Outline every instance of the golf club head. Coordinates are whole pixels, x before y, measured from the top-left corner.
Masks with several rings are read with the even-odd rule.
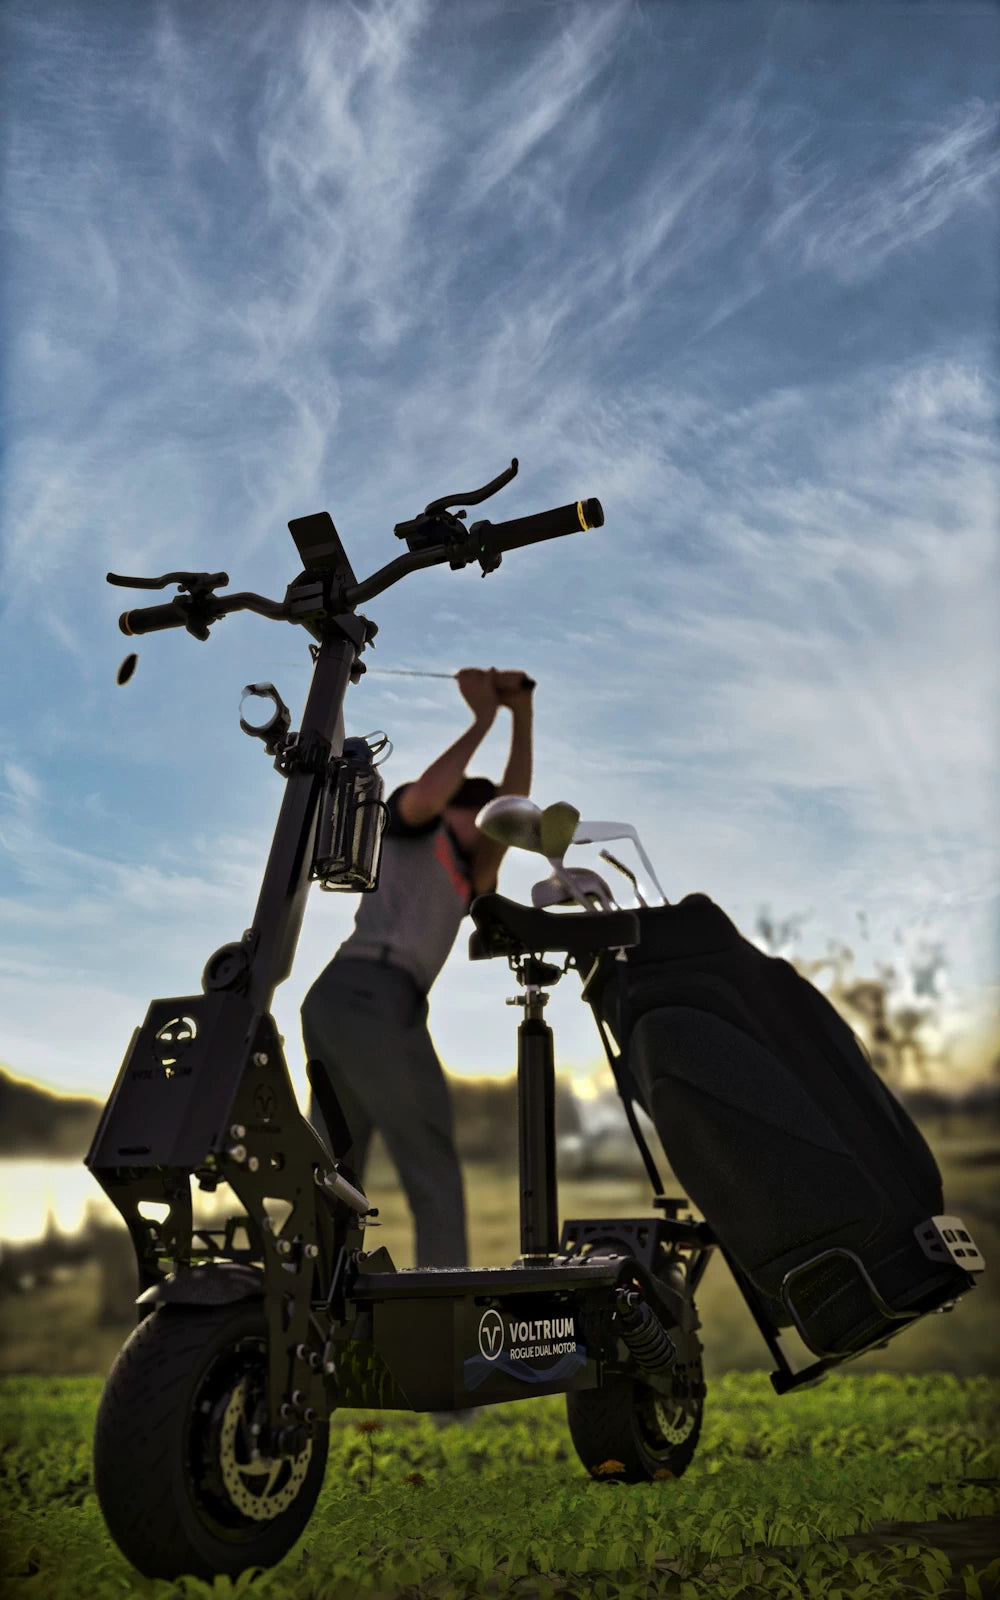
[[[504,795],[489,801],[476,816],[476,827],[488,837],[508,847],[514,847],[542,853],[541,840],[541,809],[525,796]]]
[[[552,876],[555,881],[562,885],[566,895],[566,904],[576,903],[582,906],[585,912],[592,915],[599,914],[597,907],[593,904],[593,900],[578,889],[573,873],[573,869],[567,869],[562,860],[548,856],[549,863],[553,870]]]
[[[540,848],[542,853],[551,859],[562,860],[567,849],[574,839],[574,832],[580,819],[580,812],[567,802],[556,802],[544,808],[540,820]]]
[[[587,868],[563,868],[563,877],[571,882],[578,898],[595,898],[603,911],[617,909],[609,886],[599,874]],[[532,904],[535,908],[576,903],[566,889],[565,884],[553,873],[550,877],[535,884],[531,890]]]
[[[621,822],[597,821],[578,821],[573,836],[573,842],[580,844],[603,842],[623,838],[636,838],[635,829],[629,824]]]
[[[648,903],[641,890],[636,876],[630,869],[608,850],[602,849],[600,853],[601,858],[607,861],[625,876],[632,886],[634,892],[641,905],[645,907]]]
[[[507,846],[529,850],[560,860],[573,838],[573,831],[579,819],[579,811],[564,802],[557,802],[542,810],[526,796],[496,796],[476,816],[476,826],[489,837]]]

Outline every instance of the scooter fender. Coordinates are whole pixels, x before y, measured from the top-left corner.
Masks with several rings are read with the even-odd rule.
[[[179,1304],[201,1306],[212,1306],[236,1302],[244,1299],[263,1298],[266,1289],[263,1270],[239,1263],[222,1262],[184,1268],[160,1280],[138,1296],[135,1302],[144,1317],[161,1304]]]

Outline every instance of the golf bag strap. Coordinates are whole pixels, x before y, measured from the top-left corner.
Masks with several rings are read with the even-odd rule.
[[[595,1019],[629,1124],[656,1195],[663,1194],[661,1181],[653,1159],[637,1122],[633,1106],[632,1081],[627,1062],[628,1016],[627,987],[627,960],[620,960],[615,963],[617,971],[617,1001],[619,1053],[617,1058],[613,1055],[604,1020],[593,1007]]]

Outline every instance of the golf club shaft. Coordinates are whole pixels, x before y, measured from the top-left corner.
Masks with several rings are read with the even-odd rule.
[[[416,669],[392,669],[377,667],[367,667],[367,671],[390,675],[402,675],[419,676],[442,679],[457,679],[458,673],[433,672]]]
[[[460,676],[456,673],[433,672],[419,669],[393,669],[378,667],[367,667],[368,671],[385,675],[399,675],[420,676],[428,678],[447,679],[455,680]],[[522,676],[521,688],[535,688],[535,681],[526,675]]]

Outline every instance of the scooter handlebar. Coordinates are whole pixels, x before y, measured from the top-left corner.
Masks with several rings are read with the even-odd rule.
[[[409,571],[450,560],[454,566],[479,558],[485,571],[496,565],[502,552],[604,525],[604,514],[600,501],[593,497],[503,523],[477,522],[468,530],[467,542],[457,562],[455,547],[444,544],[403,555],[362,582],[341,591],[340,602],[353,606],[381,592]],[[162,604],[132,609],[119,615],[119,629],[129,637],[183,626],[203,638],[208,638],[207,626],[233,610],[250,609],[275,619],[294,620],[284,604],[248,592],[222,597],[197,593]],[[131,580],[108,574],[108,582],[160,585],[170,579],[193,576],[179,573],[160,580]],[[217,574],[214,581],[228,582],[227,574]],[[207,587],[215,586],[209,578]]]

